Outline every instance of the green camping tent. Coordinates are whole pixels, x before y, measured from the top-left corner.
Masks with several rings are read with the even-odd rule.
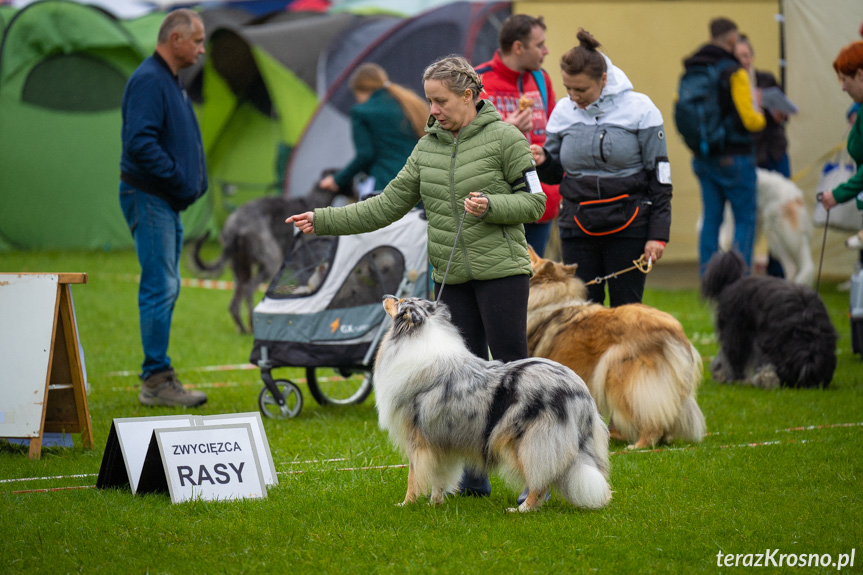
[[[372,42],[381,32],[394,24],[398,19],[384,16],[362,16],[350,14],[292,13],[287,12],[254,22],[233,24],[224,20],[209,30],[208,54],[202,72],[200,118],[207,157],[211,188],[218,212],[223,215],[234,206],[261,195],[280,193],[286,158],[301,136],[334,75],[342,69],[333,70],[332,55],[328,52],[339,39],[357,34],[363,37],[362,46]]]
[[[142,60],[154,50],[158,28],[165,14],[153,14],[124,23],[96,8],[62,0],[42,0],[17,11],[7,22],[0,50],[0,232],[0,244],[16,249],[110,249],[132,247],[132,240],[118,203],[119,165],[121,149],[121,98],[127,79]],[[210,205],[202,200],[184,213],[183,220],[189,237],[201,232],[209,219]]]

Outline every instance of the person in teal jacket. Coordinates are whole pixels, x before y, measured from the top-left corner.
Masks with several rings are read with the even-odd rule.
[[[319,183],[320,188],[350,194],[354,177],[363,172],[367,177],[358,189],[361,200],[374,193],[379,193],[401,170],[419,138],[423,136],[428,113],[428,105],[411,90],[390,81],[386,72],[381,66],[373,63],[362,63],[349,78],[349,86],[358,103],[351,108],[352,136],[356,155],[347,166],[335,174],[324,177]]]
[[[470,63],[462,56],[449,56],[432,63],[423,73],[424,91],[431,108],[425,136],[420,139],[403,168],[378,197],[339,208],[329,207],[291,216],[285,220],[307,234],[338,235],[370,232],[402,218],[422,199],[428,218],[428,253],[438,298],[449,307],[454,322],[474,355],[506,362],[528,357],[526,330],[529,279],[532,273],[523,224],[537,220],[544,213],[546,198],[539,183],[527,140],[515,126],[505,123],[489,101],[478,98],[483,85]],[[471,495],[490,495],[488,476],[466,472],[461,484],[461,492]],[[450,256],[452,260],[443,290],[444,276]]]
[[[846,202],[856,198],[857,207],[863,210],[863,114],[858,113],[847,140],[847,149],[849,154],[856,163],[857,171],[852,177],[832,190],[824,192],[821,199],[823,206],[828,210],[840,203]],[[833,64],[834,69],[837,73],[843,89],[852,99],[857,104],[863,103],[863,41],[857,41],[844,47],[839,53]]]

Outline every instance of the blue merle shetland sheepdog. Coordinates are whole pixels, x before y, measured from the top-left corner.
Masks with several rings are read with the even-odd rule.
[[[418,496],[430,492],[430,504],[441,504],[446,493],[456,487],[464,465],[478,470],[495,469],[519,488],[527,484],[529,494],[517,511],[531,511],[541,507],[547,489],[554,487],[569,503],[582,508],[602,508],[612,498],[609,486],[608,431],[584,382],[570,369],[548,359],[533,358],[507,363],[483,360],[471,354],[451,319],[446,305],[416,298],[400,299],[385,295],[383,306],[394,322],[381,344],[375,361],[374,380],[380,428],[388,431],[391,440],[409,459],[408,488],[403,504],[414,503]]]

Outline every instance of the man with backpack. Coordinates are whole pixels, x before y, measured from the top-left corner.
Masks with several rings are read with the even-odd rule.
[[[747,264],[751,267],[757,211],[755,158],[753,133],[763,130],[766,123],[763,113],[754,106],[749,77],[734,55],[734,48],[739,38],[738,28],[734,22],[726,18],[716,18],[710,22],[711,41],[684,61],[685,72],[681,80],[675,110],[675,123],[693,153],[693,169],[700,182],[703,204],[702,227],[699,240],[699,270],[702,275],[710,258],[719,248],[719,231],[726,201],[730,203],[735,221],[734,248],[742,254]]]
[[[513,14],[504,21],[499,31],[499,48],[491,60],[475,67],[483,83],[483,98],[490,100],[505,122],[513,124],[526,134],[530,144],[544,145],[546,137],[546,125],[555,103],[555,97],[548,74],[541,66],[548,51],[545,45],[545,25],[542,17],[535,17],[524,14]],[[542,188],[547,197],[545,212],[538,222],[524,224],[527,241],[540,256],[544,255],[552,224],[558,214],[560,201],[558,186],[542,184]]]

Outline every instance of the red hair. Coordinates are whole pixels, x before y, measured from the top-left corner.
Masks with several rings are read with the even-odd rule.
[[[848,76],[853,76],[858,69],[863,69],[863,41],[856,41],[842,48],[833,63],[833,67],[836,72]]]

